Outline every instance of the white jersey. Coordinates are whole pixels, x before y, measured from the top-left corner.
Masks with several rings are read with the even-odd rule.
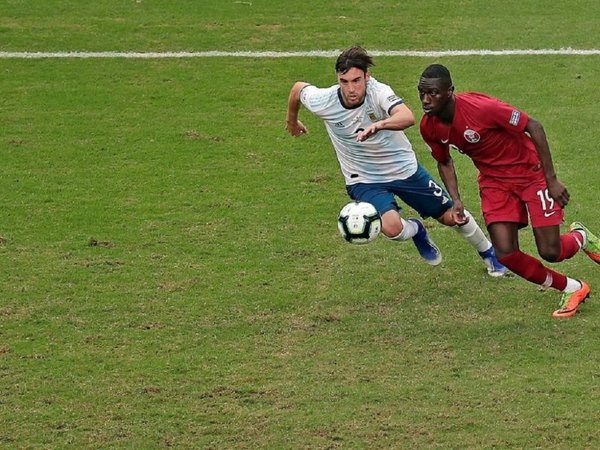
[[[339,84],[326,88],[320,88],[310,85],[303,88],[299,98],[306,108],[324,121],[347,185],[359,183],[379,183],[408,178],[416,172],[418,163],[410,142],[403,131],[385,130],[380,131],[363,142],[355,141],[358,133],[378,121],[389,117],[390,109],[403,102],[388,85],[381,83],[371,77],[367,83],[365,101],[357,107],[345,108],[340,99],[341,94]]]

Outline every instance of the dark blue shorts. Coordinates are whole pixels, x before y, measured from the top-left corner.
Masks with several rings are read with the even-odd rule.
[[[368,202],[374,205],[381,215],[390,210],[402,211],[401,207],[397,204],[395,196],[419,213],[423,217],[429,217],[438,218],[453,205],[449,195],[431,176],[425,168],[419,165],[416,173],[407,179],[384,183],[360,183],[347,186],[347,191],[352,200]]]

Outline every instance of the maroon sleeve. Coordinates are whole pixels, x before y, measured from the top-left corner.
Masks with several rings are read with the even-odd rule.
[[[485,106],[486,115],[483,116],[486,117],[498,126],[512,132],[524,132],[529,118],[528,114],[518,109],[513,106],[492,97]]]

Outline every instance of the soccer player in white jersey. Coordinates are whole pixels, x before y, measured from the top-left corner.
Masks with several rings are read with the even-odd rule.
[[[396,95],[391,87],[378,81],[370,75],[369,68],[374,65],[372,58],[362,47],[354,46],[341,53],[336,62],[335,68],[338,83],[328,88],[319,88],[305,82],[296,82],[291,89],[288,100],[287,117],[287,130],[293,137],[307,134],[307,129],[298,117],[301,105],[323,120],[337,156],[349,196],[354,200],[368,202],[375,206],[382,218],[382,233],[390,239],[400,241],[412,239],[421,257],[430,265],[438,265],[443,260],[440,251],[430,238],[421,220],[414,218],[404,219],[400,214],[402,210],[396,201],[397,197],[415,210],[423,217],[433,217],[441,223],[455,228],[478,252],[491,276],[502,276],[508,271],[497,259],[492,245],[468,211],[460,215],[453,212],[452,201],[447,193],[418,162],[410,142],[403,131],[415,123],[414,115],[401,98]]]

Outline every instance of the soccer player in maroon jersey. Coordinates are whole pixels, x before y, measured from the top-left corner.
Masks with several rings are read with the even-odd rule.
[[[477,92],[455,93],[450,73],[446,67],[433,63],[422,73],[418,86],[419,96],[425,113],[420,123],[420,132],[437,162],[439,173],[454,203],[453,212],[459,221],[463,213],[463,206],[460,196],[457,177],[450,151],[450,145],[471,158],[479,172],[478,178],[483,216],[500,262],[516,274],[533,283],[561,291],[559,307],[552,315],[558,318],[575,316],[579,306],[589,296],[590,290],[588,284],[548,268],[538,259],[521,251],[519,247],[518,230],[531,222],[538,253],[546,261],[555,263],[572,257],[582,248],[592,260],[600,264],[600,240],[578,221],[570,225],[570,232],[560,235],[560,227],[564,219],[564,208],[569,200],[569,192],[556,176],[545,132],[541,124],[526,113],[491,96]]]

